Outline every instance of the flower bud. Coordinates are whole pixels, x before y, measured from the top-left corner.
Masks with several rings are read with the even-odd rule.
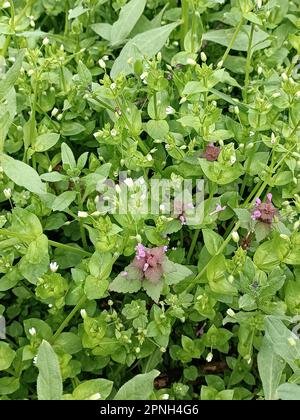
[[[239,239],[239,235],[237,231],[233,231],[231,236],[232,236],[233,241],[237,243],[238,243],[240,238]]]

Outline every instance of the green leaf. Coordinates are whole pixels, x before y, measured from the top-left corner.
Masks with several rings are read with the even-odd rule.
[[[39,194],[46,194],[46,189],[45,184],[43,184],[37,172],[30,166],[18,160],[16,160],[4,154],[0,154],[0,163],[6,175],[16,184],[34,193]]]
[[[186,278],[192,274],[192,272],[189,268],[185,266],[171,261],[166,257],[165,256],[165,260],[163,263],[163,269],[165,282],[169,285],[177,284],[178,283]]]
[[[143,59],[143,55],[147,55],[148,58],[152,58],[158,52],[159,52],[164,45],[170,34],[178,25],[178,23],[172,23],[162,27],[153,29],[137,35],[126,44],[122,50],[118,57],[115,61],[113,66],[111,70],[111,78],[114,79],[121,73],[127,75],[133,72],[133,66],[127,62],[131,59],[133,63],[139,59]]]
[[[20,51],[13,65],[8,71],[0,82],[0,101],[5,97],[7,93],[15,84],[18,78],[20,70],[22,66],[23,59],[25,54],[25,48],[24,50],[20,50]]]
[[[289,383],[285,383],[283,384],[282,384],[278,387],[277,392],[278,397],[282,400],[300,400],[300,385]]]
[[[98,35],[106,40],[110,41],[111,39],[111,35],[112,25],[111,25],[107,23],[96,23],[91,25],[91,29]]]
[[[225,29],[213,30],[209,31],[203,35],[202,39],[206,41],[210,41],[228,47],[233,37],[234,31],[235,33],[235,28],[231,28],[229,29]],[[249,37],[251,28],[250,25],[244,25],[238,34],[231,48],[233,50],[243,51],[247,51],[249,42]],[[270,44],[269,37],[268,33],[261,30],[262,29],[257,28],[254,32],[253,37],[252,47],[252,51],[256,51],[268,47]]]
[[[12,350],[8,343],[6,343],[2,341],[0,341],[0,371],[3,370],[5,370],[9,368],[15,357],[15,351]]]
[[[142,284],[144,289],[149,297],[155,302],[158,303],[163,287],[163,283],[164,282],[160,281],[157,283],[152,283],[149,281],[145,279]]]
[[[70,205],[75,199],[77,195],[76,191],[65,191],[65,192],[56,197],[52,205],[52,210],[55,211],[62,211],[69,207]]]
[[[265,333],[266,337],[271,344],[274,352],[283,359],[295,370],[297,367],[296,359],[300,359],[300,342],[299,338],[291,331],[287,328],[281,320],[273,316],[267,316],[265,319]]]
[[[224,241],[222,237],[211,229],[203,229],[202,231],[203,235],[204,243],[210,255],[214,256],[218,251]]]
[[[151,137],[156,140],[163,140],[168,133],[169,131],[169,126],[166,120],[149,120],[146,124],[146,130],[147,132],[150,136]]]
[[[81,124],[77,122],[71,121],[64,121],[61,126],[61,134],[64,136],[74,136],[83,132],[84,130],[85,132],[85,127]]]
[[[278,387],[285,364],[281,358],[273,351],[273,347],[269,342],[266,337],[264,337],[257,358],[258,368],[263,387],[265,400],[273,400],[277,399],[276,394],[277,387]]]
[[[99,299],[103,297],[108,288],[109,284],[108,280],[106,279],[94,277],[90,275],[86,278],[84,287],[84,291],[86,295],[89,300],[95,299]]]
[[[83,8],[80,4],[80,6],[78,6],[73,9],[69,9],[68,14],[68,18],[69,20],[74,19],[80,16],[85,13],[85,12],[89,10],[87,8]]]
[[[75,400],[91,400],[95,399],[100,400],[104,400],[108,397],[111,392],[113,386],[113,382],[106,379],[99,378],[101,379],[94,379],[88,380],[82,383],[76,387],[72,394]]]
[[[161,373],[157,370],[152,370],[151,372],[137,375],[123,385],[119,390],[115,396],[113,400],[147,400],[150,396],[154,389],[154,379]]]
[[[109,289],[120,293],[132,293],[136,292],[140,290],[142,286],[141,275],[140,271],[136,268],[131,266],[127,266],[124,271],[128,273],[125,277],[121,272],[110,284]]]
[[[42,152],[48,150],[52,147],[58,142],[60,135],[56,133],[49,133],[51,132],[40,135],[36,138],[34,142],[33,147],[34,151],[38,152]]]
[[[74,169],[76,166],[76,162],[72,151],[69,146],[65,143],[62,143],[61,148],[62,159],[63,165],[67,165],[70,167],[68,168]]]
[[[8,395],[13,393],[18,390],[19,386],[20,386],[19,379],[20,378],[10,377],[3,377],[1,378],[0,379],[0,395]]]
[[[39,400],[61,400],[63,391],[62,384],[62,379],[58,359],[56,354],[51,346],[47,341],[43,340],[38,350],[37,359],[36,364],[39,370],[37,381],[37,392]]]
[[[121,43],[125,40],[132,30],[143,12],[146,4],[146,0],[131,0],[126,4],[122,8],[118,19],[112,26],[110,36],[110,40],[113,47]]]

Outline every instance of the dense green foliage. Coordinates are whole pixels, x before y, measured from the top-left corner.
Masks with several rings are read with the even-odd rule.
[[[0,399],[200,399],[205,400],[300,399],[300,341],[298,336],[300,308],[300,71],[300,3],[295,0],[65,0],[1,0],[0,23],[0,275]],[[181,215],[167,214],[138,213],[143,201],[142,180],[147,184],[151,179],[168,179],[179,183],[184,179],[204,179],[203,219],[189,219],[188,203],[181,203]],[[119,173],[126,170],[136,212],[124,214],[101,213],[97,205],[102,192],[109,202],[111,190],[105,178],[119,182]]]

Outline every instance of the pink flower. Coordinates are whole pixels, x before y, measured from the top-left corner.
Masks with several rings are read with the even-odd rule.
[[[213,143],[209,143],[206,147],[206,149],[204,153],[203,152],[203,157],[209,161],[215,161],[217,160],[221,150],[220,147],[214,146],[214,144]]]
[[[186,223],[186,214],[184,214],[190,210],[194,209],[194,207],[193,203],[189,202],[190,203],[184,203],[180,200],[176,199],[174,201],[174,213],[177,217],[182,225],[185,225]]]
[[[264,223],[271,224],[277,212],[277,209],[273,206],[272,201],[272,194],[268,193],[266,198],[266,202],[264,203],[258,198],[256,199],[255,208],[251,214],[251,218],[254,220],[258,220]]]
[[[166,246],[153,248],[146,248],[141,244],[139,244],[136,249],[137,250],[137,254],[130,266],[138,269],[140,274],[141,279],[146,279],[153,283],[158,283],[161,278],[163,274],[163,263],[165,259]]]
[[[143,245],[139,243],[135,249],[136,249],[137,255],[136,253],[136,258],[139,259],[144,258],[146,254],[145,251],[145,247]]]
[[[213,215],[220,212],[224,211],[227,207],[228,206],[223,206],[223,207],[219,204],[217,204],[216,209],[208,215]]]

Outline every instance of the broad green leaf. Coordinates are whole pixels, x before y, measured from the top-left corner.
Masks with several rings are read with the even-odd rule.
[[[13,376],[14,377],[4,377],[0,378],[0,395],[8,395],[13,393],[18,390],[18,389],[20,385],[19,380],[20,379]]]
[[[75,199],[77,194],[76,191],[65,191],[65,192],[56,197],[52,205],[52,210],[55,211],[62,211],[69,207],[69,206]]]
[[[261,380],[263,385],[264,395],[265,400],[273,400],[277,399],[276,392],[278,386],[280,382],[281,377],[285,364],[281,357],[277,355],[274,351],[272,346],[269,342],[266,337],[264,337],[257,358],[258,368]]]
[[[284,383],[279,386],[277,390],[277,394],[280,400],[300,400],[300,385],[289,383]]]
[[[78,6],[73,9],[69,9],[68,14],[68,19],[71,20],[76,18],[80,16],[89,10],[87,8],[83,8],[80,4],[80,6]]]
[[[37,172],[30,166],[20,161],[8,156],[4,154],[0,154],[0,162],[6,175],[16,184],[34,193],[39,194],[46,194],[46,189],[45,184],[43,184]]]
[[[91,29],[98,35],[106,40],[110,41],[111,39],[111,35],[112,25],[111,25],[107,23],[96,23],[91,25]]]
[[[169,126],[166,120],[149,120],[146,124],[146,130],[147,132],[150,136],[151,137],[156,140],[163,140],[168,133],[169,131]]]
[[[72,394],[75,400],[104,400],[108,397],[112,390],[113,382],[106,379],[100,379],[94,379],[88,380],[82,383],[76,387]]]
[[[110,40],[113,47],[123,42],[130,33],[134,27],[138,20],[142,14],[146,4],[146,0],[131,0],[122,7],[118,20],[113,24],[111,29]]]
[[[233,37],[234,31],[235,33],[235,28],[228,29],[221,29],[208,31],[207,33],[203,34],[203,40],[212,42],[228,47]],[[244,25],[238,34],[235,40],[231,49],[241,51],[247,51],[249,42],[250,25]],[[253,38],[252,46],[252,51],[256,51],[268,47],[270,44],[270,42],[268,33],[258,28],[254,31]]]
[[[50,149],[52,147],[58,142],[60,135],[56,133],[46,133],[37,137],[34,142],[33,147],[34,151],[39,152],[43,152]]]
[[[15,351],[11,349],[11,348],[9,344],[2,341],[0,341],[0,371],[3,370],[5,370],[9,368],[15,357]]]
[[[223,238],[217,233],[215,232],[211,229],[203,229],[202,231],[203,235],[204,243],[209,253],[213,256],[217,253],[223,242]]]
[[[192,271],[187,267],[183,265],[175,263],[171,261],[166,257],[165,256],[165,260],[163,264],[163,268],[164,274],[163,276],[167,284],[170,285],[176,284],[183,280],[189,276],[192,275]]]
[[[37,381],[37,392],[39,400],[61,400],[63,391],[62,384],[62,378],[59,365],[58,358],[56,354],[51,346],[47,341],[43,340],[38,350],[37,359],[36,364],[39,370]]]
[[[151,372],[137,375],[123,385],[119,390],[115,396],[113,400],[147,400],[150,396],[154,389],[154,379],[161,373],[157,370],[152,370]]]
[[[163,283],[164,282],[160,281],[157,283],[151,283],[150,281],[146,280],[144,280],[142,284],[143,286],[143,288],[147,294],[154,302],[158,303],[163,287]]]
[[[85,281],[84,290],[84,291],[86,295],[89,300],[95,299],[99,299],[103,297],[108,288],[109,284],[108,280],[104,278],[99,278],[91,276],[93,275],[88,275]]]
[[[127,75],[133,72],[133,66],[128,61],[133,63],[145,55],[149,58],[151,58],[158,52],[159,52],[164,45],[170,34],[178,25],[178,23],[172,23],[161,27],[153,29],[137,35],[126,44],[115,61],[111,71],[111,76],[114,80],[120,73]]]
[[[297,360],[300,359],[300,341],[299,337],[287,328],[281,320],[273,316],[267,316],[265,320],[265,333],[266,337],[273,347],[273,351],[285,361],[295,370],[297,367]]]

